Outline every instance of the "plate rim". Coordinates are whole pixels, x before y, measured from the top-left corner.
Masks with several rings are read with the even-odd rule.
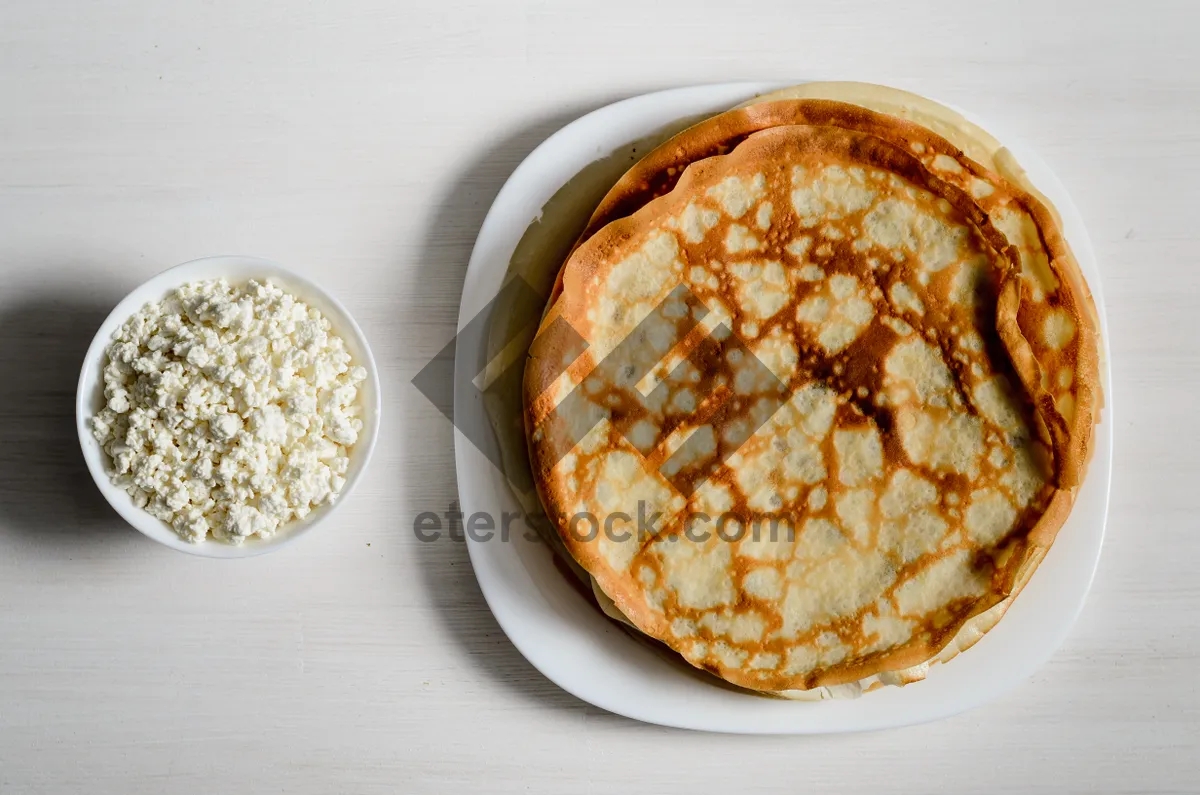
[[[906,713],[891,709],[851,711],[851,720],[827,720],[837,705],[881,700],[882,692],[851,702],[791,703],[737,693],[758,708],[727,710],[724,716],[693,711],[685,715],[663,710],[652,701],[629,699],[602,687],[585,687],[553,662],[554,650],[532,644],[530,630],[511,615],[505,601],[513,598],[490,569],[492,548],[514,552],[512,544],[490,544],[467,537],[467,551],[486,603],[510,641],[534,667],[556,685],[584,701],[611,712],[648,723],[684,729],[747,734],[820,734],[903,726],[946,717],[974,708],[1011,690],[1042,666],[1060,647],[1080,615],[1095,576],[1106,533],[1112,476],[1113,415],[1109,334],[1101,275],[1092,244],[1078,209],[1058,177],[1039,155],[1018,139],[952,105],[941,103],[963,114],[1020,155],[1019,160],[1039,189],[1052,199],[1063,219],[1064,232],[1081,266],[1095,302],[1101,328],[1102,381],[1105,402],[1096,431],[1096,449],[1088,474],[1097,513],[1086,549],[1089,556],[1086,576],[1077,579],[1070,611],[1058,617],[1054,631],[1036,651],[1019,655],[1007,675],[981,685],[969,698]],[[527,215],[516,237],[539,217],[542,204],[530,201],[528,187],[546,179],[538,169],[554,173],[553,162],[590,153],[592,162],[609,154],[594,128],[624,124],[637,130],[628,140],[654,131],[662,124],[646,121],[646,105],[661,108],[694,104],[693,113],[704,113],[709,106],[728,107],[757,95],[798,82],[733,82],[681,87],[637,95],[598,108],[565,125],[543,141],[515,169],[496,196],[482,224],[469,261],[462,294],[457,329],[462,329],[494,295],[480,292],[480,283],[501,259],[489,250],[495,238],[503,239],[508,215]],[[456,427],[454,434],[459,508],[467,515],[472,489],[472,468],[491,465]],[[483,410],[471,394],[459,387],[476,375],[468,371],[474,358],[458,349],[455,360],[454,414]],[[778,717],[780,707],[789,708],[802,719]],[[982,650],[1005,621],[974,647]],[[994,648],[992,655],[1011,656],[1012,649]],[[1028,601],[1016,600],[1008,618]],[[564,183],[548,185],[547,198]],[[505,269],[513,252],[511,248],[502,259]],[[755,712],[771,719],[752,721]],[[672,117],[677,120],[689,115],[686,110]],[[920,682],[902,690],[921,689]],[[936,678],[941,665],[929,673]]]

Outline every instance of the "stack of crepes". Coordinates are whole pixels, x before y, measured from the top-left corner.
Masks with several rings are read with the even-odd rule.
[[[1101,405],[1097,316],[1054,209],[1036,192],[1010,154],[991,136],[940,105],[904,92],[863,84],[825,83],[779,91],[693,126],[645,156],[606,195],[559,274],[525,369],[524,408],[532,468],[541,500],[567,552],[586,571],[604,611],[670,648],[689,663],[742,688],[796,698],[849,697],[885,684],[901,685],[924,678],[931,663],[949,660],[993,627],[1038,566],[1068,515],[1087,468]]]

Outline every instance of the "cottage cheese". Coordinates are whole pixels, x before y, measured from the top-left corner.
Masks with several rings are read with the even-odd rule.
[[[252,536],[266,537],[320,505],[334,502],[345,483],[350,451],[363,428],[357,393],[368,372],[356,365],[324,315],[268,281],[232,285],[224,279],[186,284],[162,302],[148,304],[114,333],[103,374],[106,406],[91,419],[92,431],[109,457],[111,480],[130,494],[136,504],[169,524],[185,539],[198,543],[210,537],[237,544]]]

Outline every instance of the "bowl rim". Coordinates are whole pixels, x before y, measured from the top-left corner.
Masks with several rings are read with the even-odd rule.
[[[197,258],[164,269],[130,291],[105,318],[94,335],[81,364],[75,399],[76,425],[82,456],[99,491],[122,519],[145,536],[175,550],[202,557],[225,559],[255,557],[291,544],[327,520],[348,499],[368,469],[376,446],[382,417],[382,391],[377,364],[365,334],[352,315],[332,293],[313,280],[273,260],[249,255],[230,254]],[[168,524],[135,505],[127,492],[111,483],[104,461],[106,455],[92,434],[89,425],[94,412],[95,390],[101,385],[105,351],[115,331],[147,303],[161,299],[178,287],[191,282],[218,278],[275,280],[296,297],[318,308],[352,350],[356,363],[366,368],[371,389],[364,402],[365,435],[354,446],[345,484],[335,503],[319,506],[303,519],[291,523],[267,539],[251,538],[239,546],[210,539],[197,543],[185,540]]]

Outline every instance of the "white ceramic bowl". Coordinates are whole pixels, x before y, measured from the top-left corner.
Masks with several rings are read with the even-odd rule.
[[[277,263],[260,258],[234,255],[210,257],[187,262],[166,270],[141,285],[120,302],[99,328],[84,359],[78,384],[76,403],[76,424],[85,461],[99,489],[116,511],[132,526],[150,538],[172,548],[201,556],[219,558],[242,558],[262,554],[289,543],[328,519],[347,499],[369,464],[377,440],[381,410],[381,393],[376,364],[364,334],[346,309],[323,288]],[[329,320],[335,333],[343,339],[354,363],[365,367],[369,376],[360,389],[364,428],[350,454],[351,459],[344,487],[335,503],[318,507],[302,520],[291,522],[268,539],[251,538],[239,546],[209,539],[197,544],[182,539],[169,525],[136,506],[127,491],[112,484],[108,474],[106,456],[90,429],[90,418],[103,407],[103,369],[106,357],[105,349],[120,326],[147,303],[163,300],[176,288],[187,283],[224,277],[234,283],[251,279],[270,280],[323,313]]]

